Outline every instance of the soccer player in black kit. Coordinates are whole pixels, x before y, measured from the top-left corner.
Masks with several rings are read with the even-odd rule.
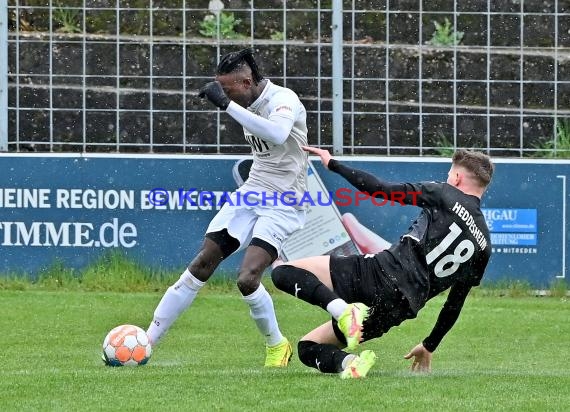
[[[357,355],[341,349],[354,350],[359,343],[378,337],[405,320],[414,318],[428,300],[449,288],[449,293],[431,333],[404,357],[413,360],[411,370],[416,371],[431,371],[432,354],[457,320],[470,289],[480,283],[491,254],[489,231],[480,208],[480,201],[492,178],[494,167],[489,157],[483,153],[459,149],[454,154],[446,182],[396,183],[384,181],[366,172],[354,169],[332,158],[328,151],[311,147],[302,147],[307,151],[320,157],[324,166],[342,176],[360,191],[373,195],[380,191],[384,197],[392,193],[407,194],[402,202],[420,207],[422,211],[405,234],[388,249],[376,254],[343,257],[333,256],[316,256],[285,263],[272,269],[272,279],[276,287],[307,302],[321,307],[331,314],[332,320],[316,328],[303,337],[298,344],[298,356],[303,363],[324,373],[340,373],[341,378],[363,378],[374,364],[376,356],[372,350],[366,350]]]

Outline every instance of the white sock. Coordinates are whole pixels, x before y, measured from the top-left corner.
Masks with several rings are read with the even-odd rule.
[[[177,282],[168,288],[154,312],[154,317],[147,331],[147,334],[153,346],[156,345],[172,324],[180,315],[193,301],[200,289],[205,283],[196,278],[186,269]]]
[[[357,358],[357,355],[353,354],[348,354],[343,360],[341,366],[343,371],[344,370],[345,370],[352,361]]]
[[[338,320],[338,319],[348,306],[348,305],[343,299],[337,298],[332,301],[327,305],[326,309],[331,315],[334,319]]]
[[[259,288],[251,294],[247,296],[243,296],[243,298],[250,307],[250,314],[257,326],[260,332],[265,336],[267,345],[272,346],[279,344],[283,339],[283,335],[282,335],[278,325],[272,299],[271,297],[262,284],[260,284]]]

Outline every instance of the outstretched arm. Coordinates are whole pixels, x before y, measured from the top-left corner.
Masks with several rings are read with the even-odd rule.
[[[432,354],[448,331],[452,328],[458,318],[466,298],[470,290],[470,286],[466,286],[461,284],[456,284],[451,289],[447,299],[429,336],[424,339],[423,342],[415,346],[404,358],[409,359],[413,358],[413,362],[411,367],[412,371],[423,372],[427,372],[431,371],[431,364]]]
[[[330,170],[336,172],[342,176],[357,189],[363,192],[369,193],[371,195],[376,194],[376,197],[381,197],[388,193],[397,192],[408,194],[419,193],[414,191],[417,189],[404,183],[393,183],[382,180],[371,174],[364,171],[352,168],[334,159],[327,150],[306,146],[302,146],[303,150],[319,156],[324,166]],[[414,204],[412,201],[406,202],[406,199],[402,199],[404,202]]]
[[[429,351],[433,353],[445,335],[453,326],[458,318],[471,287],[461,284],[455,284],[451,288],[447,299],[441,310],[435,325],[429,336],[422,341],[423,346]]]
[[[380,191],[386,192],[388,188],[391,188],[399,185],[393,185],[380,179],[375,176],[364,171],[352,168],[341,163],[334,159],[330,153],[326,150],[303,145],[303,150],[319,156],[323,165],[330,170],[335,172],[341,175],[355,187],[360,190],[372,193]]]

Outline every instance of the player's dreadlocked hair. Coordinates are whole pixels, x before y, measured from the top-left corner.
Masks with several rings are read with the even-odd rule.
[[[253,57],[253,48],[247,48],[236,52],[230,52],[222,57],[217,67],[217,74],[220,75],[231,73],[239,70],[247,64],[251,68],[253,80],[255,84],[258,84],[263,78],[259,71],[259,69]]]

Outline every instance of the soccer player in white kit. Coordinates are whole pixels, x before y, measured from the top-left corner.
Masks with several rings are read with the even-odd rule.
[[[253,162],[248,179],[228,200],[210,223],[200,250],[177,281],[168,288],[155,310],[153,319],[147,331],[150,340],[154,346],[183,311],[191,305],[200,289],[223,260],[235,252],[246,249],[238,274],[237,286],[250,310],[250,314],[266,342],[265,367],[286,367],[292,355],[291,343],[280,331],[271,297],[261,282],[263,273],[278,257],[283,243],[292,233],[304,226],[306,211],[292,199],[300,199],[306,190],[308,155],[301,147],[307,145],[306,110],[294,91],[281,87],[262,77],[250,49],[225,54],[218,65],[215,80],[203,86],[198,94],[228,114],[243,126],[245,138],[252,148]],[[289,193],[288,202],[281,201],[284,193]]]

